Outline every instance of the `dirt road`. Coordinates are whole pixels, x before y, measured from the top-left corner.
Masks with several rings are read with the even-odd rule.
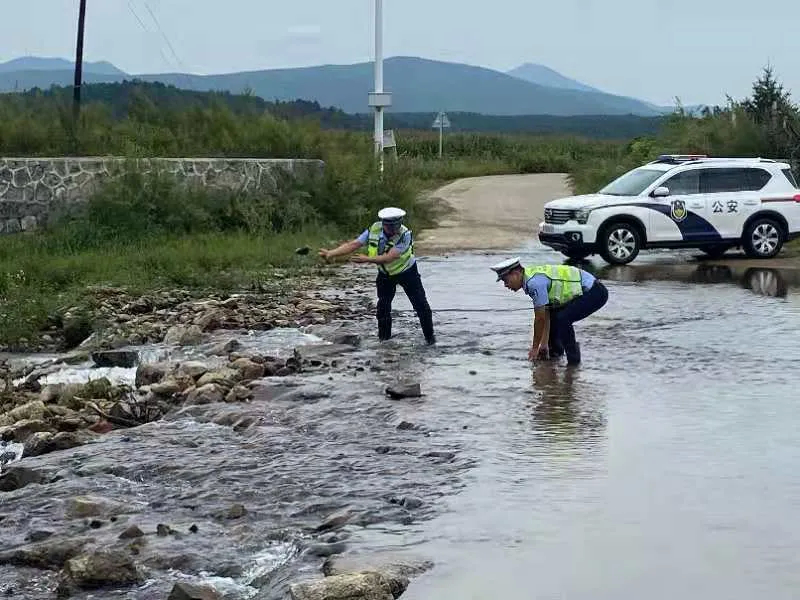
[[[434,192],[432,199],[437,205],[449,211],[439,219],[438,227],[423,231],[415,236],[415,248],[423,254],[436,254],[460,250],[483,250],[506,249],[536,237],[538,225],[543,216],[543,205],[553,199],[571,195],[565,174],[531,174],[480,177],[461,179],[447,185]]]

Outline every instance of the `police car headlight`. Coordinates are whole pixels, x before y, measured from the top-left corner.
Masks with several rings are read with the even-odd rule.
[[[578,223],[584,224],[588,221],[591,211],[590,209],[584,209],[580,209],[575,212],[575,218]]]

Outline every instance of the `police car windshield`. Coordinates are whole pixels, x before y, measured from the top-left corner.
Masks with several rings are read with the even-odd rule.
[[[640,168],[631,171],[621,176],[600,190],[600,194],[619,196],[637,196],[649,186],[658,178],[665,173],[663,170]]]

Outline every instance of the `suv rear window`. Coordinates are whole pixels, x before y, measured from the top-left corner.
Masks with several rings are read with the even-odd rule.
[[[787,179],[791,184],[793,186],[798,189],[798,185],[793,173],[791,169],[782,169],[782,172]]]
[[[764,169],[740,167],[734,168],[702,169],[700,177],[700,193],[714,193],[744,191],[756,191],[762,189],[771,178],[771,174]]]

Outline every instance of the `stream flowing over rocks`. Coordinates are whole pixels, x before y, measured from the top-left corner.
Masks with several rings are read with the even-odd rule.
[[[389,530],[431,517],[436,496],[458,486],[458,474],[470,466],[451,451],[438,451],[430,433],[395,418],[392,398],[420,399],[419,384],[396,377],[423,347],[421,342],[396,344],[376,354],[371,281],[359,273],[345,287],[304,287],[278,298],[263,293],[197,298],[175,290],[133,299],[120,290],[96,290],[107,326],[67,352],[5,356],[4,392],[0,396],[0,518],[0,596],[26,598],[288,598],[313,599],[398,597],[407,587],[410,575],[430,568],[416,557],[394,557],[391,563],[362,562],[345,571],[333,569],[331,559],[350,550],[353,530]],[[398,325],[413,339],[415,320],[397,317]],[[392,386],[407,390],[405,396],[388,396]]]

